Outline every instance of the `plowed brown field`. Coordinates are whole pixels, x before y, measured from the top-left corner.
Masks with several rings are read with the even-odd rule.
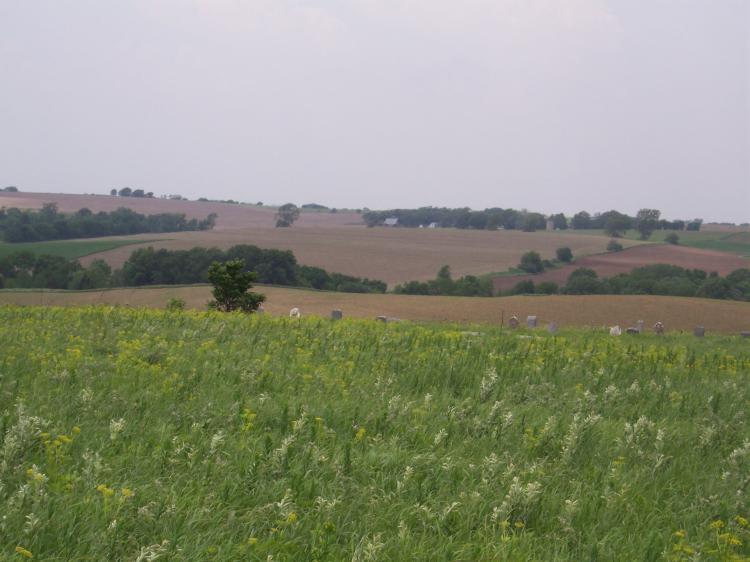
[[[520,296],[496,298],[440,297],[396,295],[372,295],[322,292],[272,287],[257,287],[258,291],[267,295],[266,312],[275,315],[285,315],[293,307],[299,307],[304,314],[328,316],[333,308],[341,309],[346,317],[375,317],[381,315],[416,321],[440,321],[499,324],[503,317],[506,324],[512,315],[517,315],[523,322],[527,315],[537,315],[540,328],[553,321],[560,326],[583,326],[600,327],[618,324],[624,327],[634,325],[638,319],[645,320],[647,328],[657,321],[664,322],[668,330],[690,330],[697,325],[704,325],[708,332],[737,333],[742,330],[750,330],[750,303],[690,298],[643,296]],[[210,289],[206,286],[176,287],[76,292],[32,291],[0,291],[0,304],[64,306],[99,304],[163,307],[172,296],[184,299],[191,308],[203,309],[210,298]]]
[[[521,280],[531,280],[535,283],[550,281],[561,285],[565,284],[571,272],[580,267],[590,268],[597,272],[599,277],[606,277],[629,272],[634,268],[652,264],[665,263],[691,269],[700,269],[710,272],[715,271],[723,275],[740,268],[750,267],[750,260],[734,254],[681,246],[647,244],[629,248],[620,252],[589,256],[577,259],[575,263],[534,275],[506,276],[494,278],[495,291],[508,290]]]

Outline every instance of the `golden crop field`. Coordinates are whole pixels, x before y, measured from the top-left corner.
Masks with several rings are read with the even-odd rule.
[[[341,309],[346,317],[374,318],[381,315],[411,321],[498,324],[504,319],[505,324],[514,314],[523,322],[528,315],[537,315],[540,329],[553,321],[559,326],[603,327],[617,324],[624,328],[642,318],[648,328],[658,321],[663,322],[668,330],[691,330],[697,325],[703,325],[708,332],[736,333],[750,329],[750,303],[743,302],[677,297],[628,295],[544,296],[519,296],[495,298],[423,296],[383,294],[353,294],[258,286],[256,290],[266,295],[265,311],[272,315],[286,315],[292,307],[299,307],[304,315],[329,316],[332,309]],[[123,305],[138,307],[164,307],[170,298],[183,298],[189,308],[203,309],[210,298],[210,286],[175,286],[97,291],[0,291],[0,304],[63,306],[75,306],[96,304]]]

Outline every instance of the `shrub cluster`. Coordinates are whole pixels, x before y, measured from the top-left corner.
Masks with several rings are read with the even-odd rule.
[[[468,275],[453,281],[449,266],[446,265],[441,268],[435,279],[426,282],[412,281],[395,287],[394,292],[398,294],[425,295],[470,296],[493,296],[493,290],[492,282],[490,278],[480,278]]]

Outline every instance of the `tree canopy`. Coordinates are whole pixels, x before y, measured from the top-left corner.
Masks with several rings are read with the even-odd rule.
[[[213,262],[208,270],[208,279],[213,286],[212,293],[214,300],[209,302],[209,308],[225,312],[239,311],[250,313],[255,312],[265,299],[264,295],[249,291],[256,276],[254,272],[244,271],[245,264],[243,259],[235,259],[225,262]]]
[[[298,218],[300,214],[300,211],[298,207],[292,203],[288,203],[278,207],[276,215],[276,227],[290,227]]]

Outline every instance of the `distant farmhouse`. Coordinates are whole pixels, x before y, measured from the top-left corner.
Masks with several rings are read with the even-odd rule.
[[[398,225],[398,218],[394,217],[389,217],[384,220],[384,226],[394,227]]]

